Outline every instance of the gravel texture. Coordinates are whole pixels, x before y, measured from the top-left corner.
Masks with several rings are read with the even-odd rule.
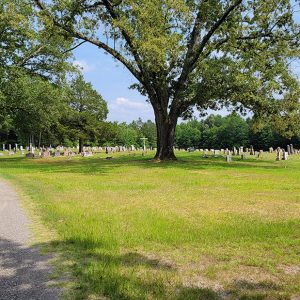
[[[51,272],[51,267],[48,262],[51,257],[38,254],[40,249],[28,246],[30,234],[28,226],[30,222],[23,210],[21,209],[19,199],[13,188],[6,182],[0,180],[0,300],[24,299],[28,300],[32,299],[55,300],[59,299],[59,290],[48,286],[50,281],[49,276]]]

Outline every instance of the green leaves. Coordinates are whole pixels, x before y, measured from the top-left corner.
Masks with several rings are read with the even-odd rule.
[[[3,0],[0,4],[0,73],[2,78],[12,68],[16,68],[25,69],[28,73],[37,74],[52,79],[56,79],[67,71],[71,71],[72,67],[66,60],[71,56],[66,51],[72,43],[72,39],[62,35],[62,30],[54,26],[35,10],[34,6],[30,5],[28,1],[12,0]]]
[[[85,82],[81,74],[66,85],[66,103],[65,101],[66,108],[61,118],[60,123],[65,127],[64,130],[70,139],[79,139],[96,138],[100,134],[99,129],[102,124],[102,121],[106,119],[108,112],[107,104],[99,93],[93,89],[90,83]]]

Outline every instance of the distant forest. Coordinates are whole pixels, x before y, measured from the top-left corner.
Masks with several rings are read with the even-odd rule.
[[[237,147],[242,146],[248,147],[252,144],[255,149],[267,150],[270,147],[286,147],[287,144],[292,144],[296,147],[300,147],[300,138],[295,136],[286,137],[286,135],[275,130],[271,126],[265,125],[260,127],[250,118],[245,119],[234,112],[227,116],[223,117],[219,115],[210,115],[205,119],[199,120],[195,118],[181,123],[177,125],[176,132],[175,147],[180,149],[197,148],[212,148],[216,149]],[[84,141],[84,146],[114,146],[118,145],[127,146],[133,145],[137,147],[142,147],[144,141],[140,138],[147,137],[146,141],[147,147],[156,148],[156,130],[155,123],[150,120],[144,122],[140,119],[129,124],[125,123],[109,122],[101,121],[85,132]],[[78,137],[80,133],[63,124],[54,124],[46,130],[34,133],[29,136],[27,131],[21,131],[22,127],[16,130],[8,124],[0,128],[0,142],[14,145],[15,143],[25,146],[32,142],[37,146],[53,146],[62,145],[70,147],[74,147],[78,145]]]

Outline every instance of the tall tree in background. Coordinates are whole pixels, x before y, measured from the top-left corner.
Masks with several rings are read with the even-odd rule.
[[[202,112],[209,108],[218,108],[231,105],[241,110],[248,109],[253,111],[257,117],[276,115],[284,117],[299,107],[299,84],[292,74],[289,66],[291,59],[299,58],[299,27],[295,22],[293,16],[298,2],[286,0],[219,0],[158,0],[80,0],[58,0],[52,1],[32,0],[40,10],[40,18],[46,22],[64,30],[65,34],[78,40],[78,45],[82,42],[88,42],[105,51],[124,65],[138,81],[135,87],[143,94],[147,95],[154,111],[157,130],[157,148],[156,159],[174,159],[173,145],[178,117],[190,115],[195,105]]]
[[[19,138],[19,141],[26,145],[30,142],[36,145],[40,145],[42,136],[49,133],[51,126],[59,121],[61,112],[64,108],[63,97],[64,92],[62,88],[51,83],[38,76],[34,75],[34,76],[18,72],[19,76],[8,80],[2,90],[4,96],[0,104],[1,109],[0,116],[3,115],[3,124],[5,125],[8,119],[11,123],[11,126]]]
[[[78,137],[79,143],[79,152],[83,152],[84,141],[88,138],[98,135],[97,130],[99,130],[102,121],[106,118],[108,113],[107,104],[99,93],[92,88],[91,84],[85,82],[82,75],[80,75],[71,81],[69,86],[68,97],[68,104],[69,108],[66,112],[66,114],[62,123],[67,125],[68,130],[73,132],[73,134]]]

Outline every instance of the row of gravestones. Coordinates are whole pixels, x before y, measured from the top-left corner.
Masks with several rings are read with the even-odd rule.
[[[208,151],[212,152],[215,157],[217,157],[221,154],[226,155],[226,160],[231,161],[231,156],[237,156],[241,155],[241,159],[246,159],[246,153],[250,153],[250,155],[256,155],[260,158],[263,153],[263,150],[257,151],[254,150],[253,146],[250,146],[250,148],[239,147],[235,147],[231,150],[227,149],[229,148],[219,150],[211,149],[199,149],[189,148],[188,151],[200,151],[204,153],[204,157],[208,157]],[[36,148],[31,145],[25,149],[30,152],[25,156],[30,157],[48,157],[52,156],[57,157],[62,155],[70,157],[75,155],[76,153],[69,148],[67,148],[60,146],[54,149],[50,147],[48,148],[40,147],[42,148]],[[84,147],[84,151],[80,154],[85,157],[92,156],[94,152],[102,152],[104,149],[106,153],[110,155],[115,152],[130,151],[137,150],[133,145],[129,147],[120,146],[110,147]],[[287,145],[287,151],[278,147],[276,150],[277,155],[276,159],[280,160],[282,155],[282,160],[287,160],[289,155],[297,154],[300,153],[300,150],[294,148],[292,144]],[[21,145],[18,149],[18,144],[16,144],[12,152],[12,148],[10,144],[8,146],[8,151],[3,143],[3,150],[8,152],[8,155],[12,155],[19,150],[23,155],[25,154],[24,149]],[[273,147],[270,147],[268,152],[273,153],[274,151]],[[0,155],[4,155],[1,152]],[[175,148],[175,150],[180,150],[178,149]]]
[[[54,149],[50,147],[48,148],[40,147],[42,148],[36,148],[32,146],[28,146],[26,150],[30,152],[25,155],[29,158],[40,157],[46,158],[47,157],[58,157],[60,156],[71,157],[76,155],[76,152],[73,151],[69,148],[64,148],[63,146],[59,146]],[[120,152],[128,150],[130,151],[135,150],[134,146],[127,148],[123,146],[117,146],[115,147],[84,147],[82,153],[79,154],[84,157],[88,157],[93,156],[94,151],[95,152],[101,152],[104,150],[108,153],[116,152]],[[8,153],[10,154],[8,155],[12,155],[16,153],[12,151]],[[23,149],[21,146],[21,151],[24,156],[24,149]],[[15,151],[18,151],[17,147]],[[5,145],[3,147],[5,150]],[[3,155],[2,152],[0,155]]]
[[[287,160],[289,155],[291,155],[300,154],[300,150],[298,149],[294,149],[293,145],[288,145],[287,147],[287,151],[284,150],[286,149],[281,149],[279,146],[276,150],[276,151],[277,157],[276,155],[276,160]]]
[[[42,151],[32,151],[27,153],[26,156],[28,158],[42,157],[43,158],[54,157],[58,157],[62,156],[67,157],[72,157],[76,155],[76,153],[69,149],[65,149],[64,152],[62,152],[58,150],[52,151],[54,150],[45,149],[40,150]]]
[[[142,148],[137,148],[133,145],[132,145],[128,147],[123,146],[105,147],[83,147],[83,156],[86,156],[87,154],[101,152],[105,151],[106,153],[123,152],[128,151],[145,150]],[[52,151],[53,149],[51,146],[47,148],[43,147],[36,148],[31,143],[29,147],[24,148],[29,152],[34,153],[37,151],[41,152],[45,149]],[[11,152],[11,155],[13,154],[12,152],[16,152],[20,151],[23,152],[24,150],[23,146],[18,147],[18,145],[17,143],[13,149],[10,143],[8,146],[8,151]],[[54,149],[60,152],[64,152],[65,150],[70,148],[66,148],[63,146],[58,146]],[[3,144],[3,151],[6,151],[6,144]],[[77,147],[77,150],[79,150],[79,147]]]
[[[212,154],[213,152],[214,157],[219,157],[220,153],[225,155],[225,158],[227,162],[231,162],[232,160],[232,156],[238,156],[240,155],[242,160],[246,160],[246,154],[248,153],[253,156],[257,156],[258,158],[262,157],[263,151],[264,150],[256,151],[254,150],[253,146],[250,146],[250,148],[246,148],[242,147],[233,147],[233,150],[229,150],[228,148],[219,150],[211,149],[210,150],[206,149],[197,149],[193,151],[200,151],[204,153],[205,158],[209,157],[208,154],[209,150]],[[283,150],[285,149],[277,148],[276,151],[277,155],[276,160],[287,160],[289,155],[298,154],[300,154],[300,150],[298,149],[294,149],[293,145],[292,144],[287,146],[287,151]],[[272,147],[269,148],[269,153],[273,153],[274,151]],[[190,151],[191,152],[189,148],[188,151]]]

